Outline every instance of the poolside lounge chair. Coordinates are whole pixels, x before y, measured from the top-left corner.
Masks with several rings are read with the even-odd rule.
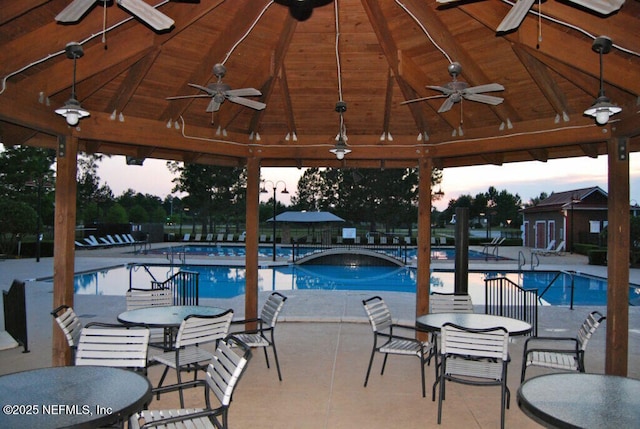
[[[185,233],[182,240],[184,242],[189,242],[190,240],[190,238],[191,234],[189,233]]]
[[[194,238],[195,243],[196,242],[200,242],[202,239],[202,235],[201,233],[197,233]]]
[[[552,251],[555,247],[556,239],[552,239],[548,244],[546,248],[542,249],[535,249],[531,251],[532,255],[535,254],[540,255],[544,255],[548,254],[548,252]]]
[[[206,236],[205,241],[210,243],[211,242],[213,241],[213,233],[208,233]]]
[[[428,363],[430,359],[433,345],[430,341],[422,342],[415,338],[415,327],[400,325],[393,323],[390,311],[383,299],[378,295],[362,301],[373,331],[374,336],[374,340],[364,385],[366,388],[374,357],[376,352],[384,354],[384,358],[381,371],[383,375],[388,355],[392,354],[418,357],[420,361],[422,392],[422,396],[425,397],[425,376],[424,365]],[[401,329],[411,332],[411,336],[400,336],[394,332],[394,327],[396,330]]]
[[[522,370],[521,373],[521,382],[525,380],[526,370],[529,366],[535,366],[572,371],[585,372],[584,356],[586,347],[590,339],[606,316],[598,311],[591,311],[579,329],[576,337],[548,337],[536,336],[527,339],[524,346]]]
[[[505,417],[505,410],[509,404],[509,392],[507,386],[507,367],[510,360],[508,353],[509,334],[504,327],[498,327],[486,329],[470,329],[447,323],[441,328],[441,350],[440,354],[441,364],[437,422],[441,424],[442,410],[442,403],[445,396],[445,383],[449,381],[470,385],[481,386],[501,386],[501,428],[504,429]]]
[[[554,249],[548,252],[547,255],[562,255],[565,251],[566,243],[565,241],[561,241],[559,245]]]
[[[234,240],[234,234],[228,234],[226,240],[228,242],[233,242]]]
[[[224,234],[222,233],[218,234],[217,235],[216,241],[218,242],[222,242],[224,239]]]
[[[282,379],[274,337],[275,327],[280,313],[283,307],[287,297],[278,292],[274,292],[270,294],[262,308],[260,317],[256,319],[248,319],[233,321],[233,324],[242,324],[258,322],[258,329],[233,332],[234,336],[251,348],[258,347],[263,347],[267,368],[269,368],[269,361],[267,351],[268,346],[272,348],[276,365],[279,380],[282,381]]]
[[[259,237],[259,242],[266,242],[266,234],[261,234]]]
[[[158,388],[153,392],[162,393],[178,390],[188,387],[204,386],[204,397],[205,407],[196,409],[152,410],[144,410],[130,417],[128,427],[133,429],[152,427],[190,428],[228,428],[228,412],[234,390],[243,374],[251,357],[251,349],[232,335],[219,342],[213,355],[212,363],[208,365],[205,379],[191,381],[186,383]],[[211,397],[215,397],[219,402],[219,406],[212,408]],[[237,354],[234,350],[240,349],[241,353]]]

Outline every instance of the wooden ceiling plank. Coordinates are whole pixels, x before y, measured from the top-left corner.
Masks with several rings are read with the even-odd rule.
[[[557,113],[561,115],[568,114],[569,110],[566,99],[560,88],[551,76],[545,65],[529,54],[526,50],[522,49],[520,45],[513,45],[514,51],[542,92]]]

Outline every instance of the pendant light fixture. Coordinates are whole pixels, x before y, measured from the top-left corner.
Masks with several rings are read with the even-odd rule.
[[[584,115],[591,116],[595,118],[597,124],[602,125],[606,124],[608,121],[610,116],[618,113],[622,110],[619,106],[612,104],[610,99],[605,95],[603,81],[603,55],[609,53],[612,46],[612,42],[610,38],[606,36],[600,36],[595,39],[593,43],[592,48],[594,51],[599,53],[600,69],[600,86],[598,96],[591,107],[584,111]]]
[[[59,114],[65,118],[68,125],[73,126],[77,125],[80,119],[90,116],[90,112],[82,108],[82,107],[76,97],[75,87],[76,81],[76,63],[77,59],[82,57],[84,54],[82,46],[76,42],[71,42],[66,45],[65,51],[68,58],[73,60],[73,77],[71,98],[65,102],[64,106],[55,110],[56,113]]]
[[[350,153],[352,151],[347,147],[346,140],[346,130],[345,130],[343,114],[347,109],[346,102],[340,101],[336,103],[335,109],[340,115],[340,126],[338,134],[336,138],[337,142],[334,148],[329,151],[334,154],[335,154],[338,160],[342,160],[346,154]]]

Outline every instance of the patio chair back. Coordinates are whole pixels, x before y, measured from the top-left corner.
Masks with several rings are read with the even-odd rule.
[[[364,308],[369,319],[372,328],[375,333],[387,330],[393,325],[392,316],[388,307],[382,298],[378,296],[376,296],[364,301],[363,302]]]
[[[502,327],[483,329],[471,329],[447,323],[441,328],[441,345],[440,392],[438,406],[438,424],[441,424],[442,404],[445,394],[445,381],[451,381],[466,384],[482,386],[501,385],[501,428],[504,428],[504,413],[509,401],[508,390],[506,385],[507,371],[507,365],[509,360],[508,349],[508,342],[509,336],[507,330]]]
[[[192,315],[185,318],[178,331],[175,342],[175,347],[178,349],[183,347],[200,345],[217,341],[223,338],[227,335],[233,314],[233,310],[230,309],[219,315],[209,316],[196,316]]]
[[[261,310],[260,318],[263,324],[271,328],[274,328],[277,322],[278,317],[283,307],[287,297],[283,295],[278,292],[272,292],[267,299]]]
[[[579,329],[577,336],[579,348],[580,350],[585,351],[587,345],[589,341],[601,323],[601,322],[607,318],[598,311],[592,311],[587,317]]]
[[[130,288],[126,293],[126,300],[127,310],[131,310],[148,307],[159,306],[169,306],[173,304],[173,299],[172,292],[169,288],[147,289]]]
[[[90,323],[82,330],[75,357],[75,366],[91,365],[129,368],[146,371],[149,336],[149,329],[142,327],[130,327],[121,325],[101,323]]]
[[[447,313],[451,312],[466,313],[472,313],[474,312],[472,300],[470,295],[453,294],[433,292],[431,293],[429,298],[430,308],[430,313]]]
[[[238,382],[245,370],[248,362],[252,355],[249,347],[236,338],[232,334],[223,341],[219,342],[215,352],[213,361],[208,367],[205,379],[208,386],[213,392],[223,406],[229,406],[231,401],[233,392]],[[236,348],[241,351],[238,355],[233,349]]]
[[[83,326],[80,320],[72,308],[66,305],[61,305],[52,311],[51,313],[62,330],[72,351],[77,347],[78,342]]]

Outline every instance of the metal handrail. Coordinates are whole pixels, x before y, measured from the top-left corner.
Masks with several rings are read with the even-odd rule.
[[[540,262],[538,254],[532,252],[531,255],[531,269],[532,271],[541,264],[540,263]],[[536,262],[535,266],[534,264],[534,258]]]
[[[574,303],[575,278],[575,272],[571,271],[564,270],[557,272],[553,279],[549,283],[538,297],[540,300],[544,296],[546,292],[550,289],[553,283],[563,274],[569,275],[571,279],[570,307],[570,309],[573,309]]]
[[[531,324],[532,328],[532,335],[537,335],[538,308],[538,289],[525,289],[505,277],[497,277],[493,278],[485,279],[485,313],[509,317],[524,321]]]

